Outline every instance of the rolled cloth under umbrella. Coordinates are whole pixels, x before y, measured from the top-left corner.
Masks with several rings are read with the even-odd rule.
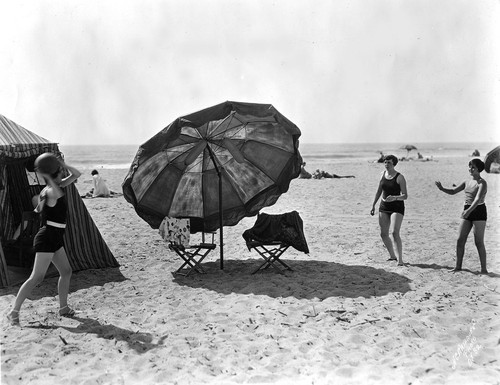
[[[136,155],[122,186],[126,200],[132,203],[138,215],[154,228],[158,228],[164,217],[191,218],[191,232],[221,230],[221,263],[222,259],[222,227],[237,224],[243,217],[256,215],[264,207],[273,205],[282,193],[288,190],[290,181],[299,176],[302,159],[298,150],[298,140],[301,134],[298,128],[271,105],[228,101],[177,119],[141,146]]]

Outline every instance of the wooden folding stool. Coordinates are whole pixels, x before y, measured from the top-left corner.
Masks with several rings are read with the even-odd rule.
[[[274,263],[279,262],[286,270],[293,271],[292,268],[280,259],[281,255],[289,248],[289,245],[279,241],[262,242],[250,240],[247,244],[249,250],[253,249],[266,261],[259,266],[256,270],[251,273],[254,274],[261,270],[267,269],[271,266],[283,275],[282,269]]]
[[[216,246],[215,244],[207,244],[191,245],[187,247],[187,248],[181,245],[174,244],[170,244],[169,248],[177,253],[185,262],[173,273],[175,274],[187,276],[194,270],[199,273],[204,274],[207,272],[200,265],[205,258]],[[186,268],[186,272],[181,271]]]
[[[214,237],[215,233],[209,232],[212,236],[211,243],[205,242],[205,232],[201,232],[201,242],[198,244],[191,244],[190,229],[191,231],[190,219],[184,218],[165,217],[162,221],[159,227],[160,236],[168,243],[169,248],[182,258],[183,263],[173,274],[177,274],[187,276],[193,271],[201,273],[205,273],[204,269],[201,267],[201,263],[207,256],[210,252],[216,248]]]
[[[174,275],[179,275],[188,276],[193,270],[204,275],[206,272],[201,265],[202,261],[207,257],[210,252],[216,248],[216,244],[214,242],[214,233],[212,233],[212,243],[205,243],[205,235],[203,232],[202,237],[202,242],[198,244],[186,246],[172,242],[169,244],[169,248],[178,254],[184,262],[174,273]]]

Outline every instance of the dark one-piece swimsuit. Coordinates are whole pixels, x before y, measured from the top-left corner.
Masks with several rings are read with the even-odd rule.
[[[34,246],[35,252],[47,252],[54,253],[62,247],[64,246],[63,236],[64,236],[67,214],[67,207],[65,194],[57,200],[56,205],[52,207],[45,205],[42,214],[44,217],[45,224],[39,231],[35,237],[34,242]]]
[[[400,186],[397,182],[397,179],[400,174],[399,172],[391,179],[387,179],[384,174],[380,183],[381,183],[383,193],[382,198],[384,199],[390,195],[396,196],[401,194],[401,190]],[[404,201],[400,201],[386,202],[382,200],[379,207],[379,211],[382,212],[389,213],[387,214],[398,213],[404,215],[405,209]]]

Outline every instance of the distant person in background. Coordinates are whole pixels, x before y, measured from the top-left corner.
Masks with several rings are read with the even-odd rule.
[[[353,175],[348,175],[342,176],[344,175],[331,174],[323,170],[320,170],[318,169],[313,173],[312,178],[317,179],[321,179],[326,178],[324,179],[335,178],[355,178],[355,176]]]
[[[93,178],[93,189],[92,196],[95,197],[109,197],[110,195],[110,191],[108,187],[105,182],[99,174],[97,170],[93,170],[92,169],[91,174]]]
[[[306,162],[304,162],[301,164],[301,168],[299,178],[304,179],[311,179],[312,175],[308,172],[305,169]]]
[[[481,274],[488,274],[486,259],[486,251],[484,243],[484,239],[487,217],[487,212],[485,202],[485,198],[487,191],[487,184],[480,174],[484,169],[484,164],[481,160],[476,158],[471,160],[468,164],[471,180],[464,182],[453,188],[449,189],[443,187],[440,181],[435,182],[438,189],[450,195],[454,195],[463,190],[465,193],[465,200],[464,209],[461,215],[462,220],[459,229],[459,234],[456,247],[456,266],[452,271],[454,272],[462,270],[462,265],[467,239],[470,232],[473,229],[475,244],[479,254],[481,269]]]
[[[472,156],[476,157],[480,156],[480,151],[479,153],[478,149],[475,149],[471,155]]]
[[[379,207],[379,222],[381,233],[381,237],[390,255],[389,261],[398,260],[398,266],[404,266],[403,262],[402,241],[400,237],[400,230],[405,212],[405,207],[404,202],[407,198],[407,189],[405,177],[394,169],[399,160],[393,155],[387,155],[384,159],[385,170],[381,177],[377,191],[375,196],[370,214],[373,216],[375,212],[375,206],[381,195],[383,196]],[[390,230],[396,246],[395,250],[390,235]]]

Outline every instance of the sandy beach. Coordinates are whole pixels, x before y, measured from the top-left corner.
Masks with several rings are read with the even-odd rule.
[[[253,225],[256,217],[243,219],[237,226],[224,228],[225,268],[220,271],[218,249],[204,261],[205,275],[175,276],[171,273],[182,264],[157,233],[139,218],[123,197],[85,199],[86,206],[120,265],[117,269],[77,271],[72,278],[69,302],[78,312],[73,319],[58,317],[57,277],[48,277],[25,303],[21,313],[21,328],[6,324],[5,315],[12,304],[20,284],[0,290],[2,314],[1,369],[2,384],[402,384],[497,384],[500,377],[500,319],[499,314],[500,276],[500,175],[482,174],[490,186],[486,200],[489,215],[485,238],[490,276],[479,275],[480,264],[471,233],[467,246],[463,272],[452,274],[447,269],[454,267],[455,244],[464,195],[449,196],[439,191],[433,181],[440,180],[446,187],[468,179],[467,157],[425,162],[400,162],[396,168],[407,178],[409,197],[401,233],[406,267],[387,261],[388,255],[380,238],[377,217],[368,215],[383,166],[375,163],[348,161],[331,165],[307,163],[311,172],[320,167],[335,174],[356,176],[350,179],[294,180],[289,190],[275,205],[262,211],[271,214],[297,210],[303,219],[310,255],[289,249],[282,259],[294,269],[281,275],[272,269],[254,275],[250,273],[262,262],[258,254],[248,251],[241,234]],[[99,171],[113,191],[120,191],[127,169]],[[85,176],[76,184],[82,195],[90,189],[90,170],[82,170]]]

